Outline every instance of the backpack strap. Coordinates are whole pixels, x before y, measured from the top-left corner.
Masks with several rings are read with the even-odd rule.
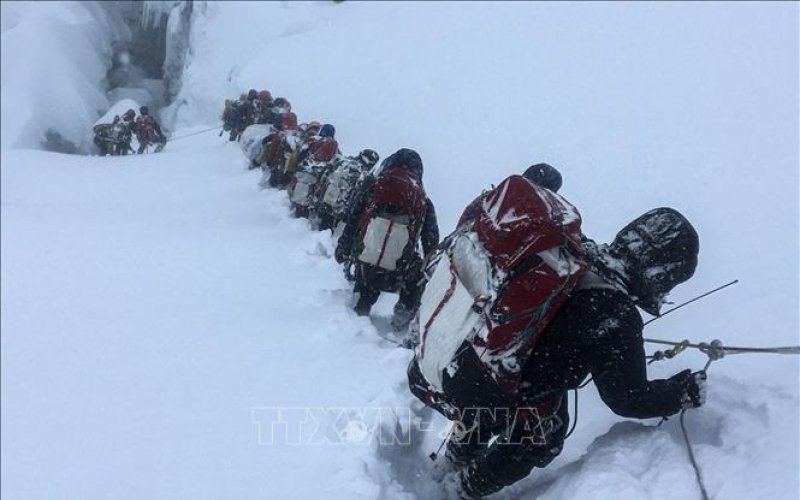
[[[588,270],[579,280],[575,288],[575,291],[584,290],[608,290],[619,291],[628,294],[628,290],[621,283],[614,281],[613,282],[603,277],[594,270]]]

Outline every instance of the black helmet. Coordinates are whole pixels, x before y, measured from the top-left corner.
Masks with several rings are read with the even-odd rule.
[[[250,89],[248,92],[248,94],[247,99],[252,101],[258,98],[258,92],[254,89]]]
[[[286,108],[286,112],[291,110],[291,106],[289,102],[286,98],[282,97],[278,97],[273,100],[272,105],[274,107]]]
[[[406,148],[402,148],[385,159],[381,166],[381,172],[382,172],[391,167],[398,166],[402,166],[417,173],[421,178],[423,174],[423,165],[419,154],[414,150]]]
[[[690,279],[694,273],[698,262],[699,240],[697,232],[687,219],[674,209],[663,207],[647,212],[624,227],[616,236],[609,249],[611,254],[621,259],[625,264],[629,291],[635,303],[651,315],[658,316],[665,296],[677,285]]]
[[[363,149],[358,155],[358,160],[363,164],[363,168],[367,169],[372,168],[376,164],[379,159],[379,154],[375,151],[371,149]]]
[[[558,191],[562,185],[562,177],[560,173],[557,169],[546,163],[538,163],[527,168],[523,175],[526,178],[530,181],[554,192]]]
[[[143,115],[148,115],[149,113],[149,108],[146,106],[141,106],[140,109],[140,114]]]
[[[335,127],[331,124],[325,124],[320,128],[319,132],[319,136],[322,137],[327,137],[331,138],[335,137]]]

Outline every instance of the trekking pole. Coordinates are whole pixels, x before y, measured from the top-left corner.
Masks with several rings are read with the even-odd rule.
[[[732,285],[736,284],[740,280],[736,279],[726,284],[704,293],[694,298],[680,304],[664,312],[664,313],[649,320],[642,325],[645,326],[654,321],[664,316],[689,304],[699,300],[714,293]]]
[[[436,461],[439,455],[446,444],[455,430],[456,424],[454,421],[451,425],[450,429],[440,445],[436,451],[431,453],[429,457],[432,461]]]

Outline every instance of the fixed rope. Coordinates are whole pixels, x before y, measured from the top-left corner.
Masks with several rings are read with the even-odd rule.
[[[720,340],[716,339],[709,343],[703,342],[697,343],[693,343],[685,339],[679,342],[647,338],[645,338],[644,342],[666,345],[670,345],[674,347],[682,346],[681,351],[686,348],[692,348],[697,349],[711,357],[719,359],[726,355],[753,353],[762,354],[783,354],[796,355],[800,354],[800,346],[760,347],[748,347],[724,346]]]
[[[169,137],[168,140],[173,141],[178,140],[197,135],[218,129],[221,126],[216,126],[209,128],[205,129],[192,133],[180,136],[174,137]]]
[[[680,418],[680,424],[690,461],[695,473],[697,483],[699,487],[703,500],[709,500],[709,496],[706,489],[699,466],[696,460],[690,440],[685,426],[684,417],[686,413],[685,409],[681,411]]]

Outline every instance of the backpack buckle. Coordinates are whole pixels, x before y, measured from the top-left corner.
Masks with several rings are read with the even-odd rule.
[[[485,308],[490,299],[489,295],[480,295],[475,298],[473,304],[471,307],[472,311],[477,314],[481,314]]]

